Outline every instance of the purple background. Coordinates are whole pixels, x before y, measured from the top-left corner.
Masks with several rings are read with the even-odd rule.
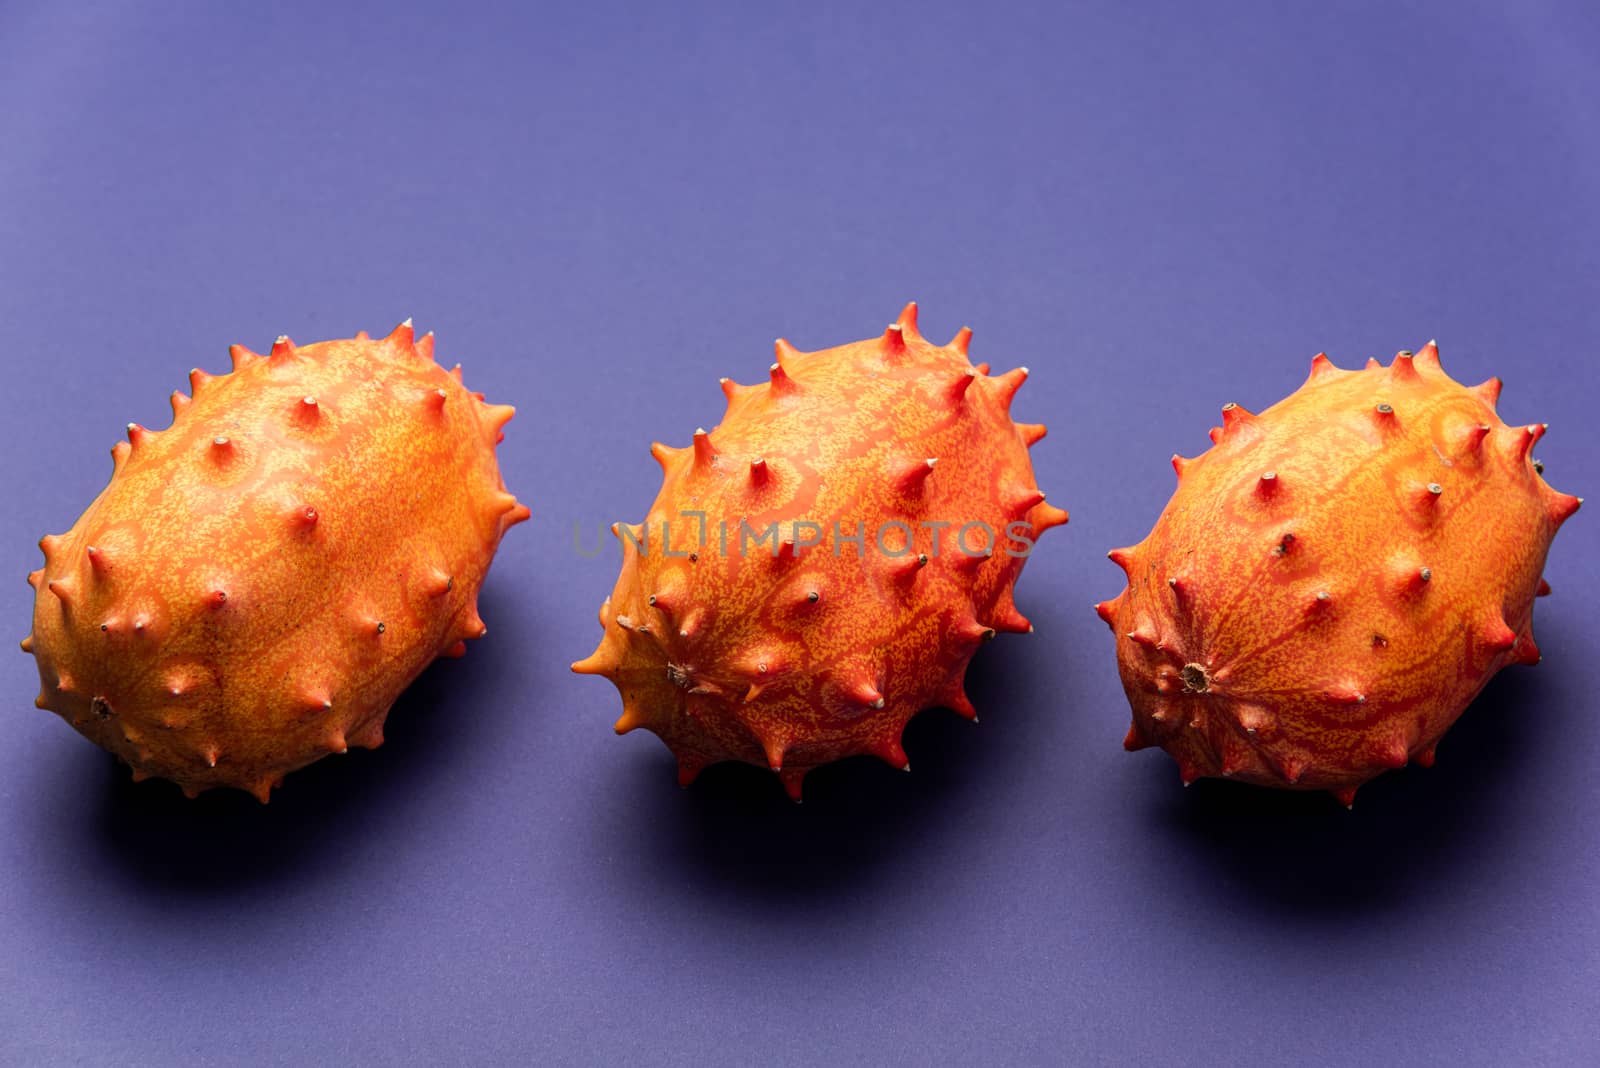
[[[1198,453],[1223,401],[1261,409],[1298,385],[1319,348],[1346,366],[1436,337],[1456,378],[1506,377],[1505,418],[1553,424],[1540,452],[1558,489],[1597,493],[1594,357],[1600,331],[1600,11],[1574,4],[1207,5],[771,5],[365,8],[6,5],[0,13],[0,303],[7,366],[1,614],[13,642],[26,631],[39,535],[65,529],[104,483],[123,423],[167,424],[166,395],[193,365],[224,370],[226,344],[319,339],[415,318],[474,387],[520,408],[501,453],[507,481],[535,511],[507,540],[483,598],[491,636],[426,674],[393,710],[386,746],[294,774],[272,804],[144,784],[32,704],[33,660],[0,656],[7,705],[0,773],[0,1059],[165,1060],[540,1058],[721,1062],[896,1059],[1571,1062],[1595,1053],[1600,960],[1600,730],[1594,693],[1597,517],[1581,513],[1555,543],[1535,626],[1546,664],[1501,675],[1441,747],[1438,767],[1384,776],[1347,813],[1329,800],[1206,782],[1184,792],[1167,757],[1121,752],[1127,714],[1107,633],[1088,606],[1121,588],[1105,549],[1141,538],[1171,491],[1170,452]],[[754,768],[719,767],[685,793],[653,737],[614,738],[615,691],[566,667],[591,649],[617,558],[579,558],[572,528],[641,517],[659,482],[646,447],[720,418],[719,375],[759,380],[776,334],[813,349],[877,333],[913,297],[933,337],[975,327],[974,358],[1034,369],[1015,411],[1051,429],[1034,454],[1041,483],[1074,519],[1046,537],[1019,588],[1037,635],[1003,638],[979,655],[972,688],[982,726],[932,711],[909,730],[910,777],[863,758],[815,773],[798,808]]]

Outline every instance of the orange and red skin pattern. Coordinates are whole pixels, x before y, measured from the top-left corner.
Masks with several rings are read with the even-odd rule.
[[[1148,538],[1109,555],[1127,572],[1128,589],[1095,608],[1116,634],[1119,670],[1134,713],[1126,748],[1163,747],[1175,758],[1185,785],[1202,776],[1220,776],[1271,787],[1328,790],[1348,806],[1360,784],[1411,761],[1431,766],[1438,741],[1494,674],[1507,664],[1540,661],[1530,625],[1534,598],[1549,591],[1541,576],[1551,539],[1581,500],[1552,490],[1537,472],[1531,451],[1544,426],[1509,427],[1497,416],[1498,378],[1467,389],[1447,376],[1432,342],[1416,353],[1401,352],[1387,368],[1374,359],[1361,371],[1340,370],[1319,353],[1302,388],[1257,416],[1230,404],[1209,451],[1193,459],[1173,458],[1180,484]]]
[[[653,446],[665,479],[643,525],[614,530],[622,540],[623,562],[614,590],[599,611],[604,636],[593,656],[572,666],[576,672],[604,675],[618,686],[624,707],[616,732],[645,728],[657,734],[678,758],[680,783],[687,786],[708,763],[733,760],[771,768],[797,801],[808,770],[851,755],[869,754],[908,770],[901,734],[913,714],[938,704],[975,719],[962,683],[975,649],[999,632],[1029,632],[1032,626],[1014,607],[1013,586],[1022,569],[1026,545],[1006,537],[1007,523],[1025,522],[1030,540],[1068,518],[1038,491],[1027,450],[1046,428],[1014,423],[1008,413],[1027,369],[993,377],[967,359],[970,330],[941,347],[920,337],[913,303],[881,337],[805,354],[780,339],[768,382],[749,387],[722,380],[729,406],[721,424],[683,449]],[[999,541],[989,556],[966,556],[955,542],[962,523],[987,522]],[[782,540],[748,541],[740,554],[740,521],[757,533],[777,521]],[[934,531],[923,522],[947,522],[935,553]],[[839,538],[863,529],[863,550]],[[686,512],[705,512],[706,542],[699,543],[700,521]],[[977,551],[984,536],[974,527],[965,545]],[[792,526],[796,520],[817,523],[821,534]],[[725,553],[719,530],[724,521],[730,532]]]
[[[464,654],[463,640],[483,636],[476,598],[503,533],[530,514],[503,486],[494,451],[514,408],[489,405],[433,360],[433,336],[414,337],[409,320],[383,340],[358,336],[299,347],[280,337],[266,357],[234,345],[231,374],[190,373],[194,397],[173,393],[173,425],[159,433],[130,424],[128,441],[114,446],[112,480],[68,532],[41,539],[46,565],[28,577],[36,592],[32,633],[21,645],[36,657],[43,687],[36,701],[133,767],[134,779],[172,779],[190,796],[217,786],[248,790],[265,803],[285,774],[352,745],[377,748],[391,702],[436,656]]]

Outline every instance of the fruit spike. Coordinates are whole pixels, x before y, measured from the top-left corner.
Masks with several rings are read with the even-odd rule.
[[[175,405],[172,427],[156,433],[130,424],[109,484],[68,533],[40,540],[46,566],[29,577],[36,590],[32,633],[22,647],[34,655],[44,686],[39,702],[133,767],[135,778],[167,777],[190,796],[214,787],[238,787],[266,800],[285,774],[348,746],[377,746],[391,702],[436,656],[456,656],[485,629],[476,612],[477,596],[502,535],[529,512],[504,490],[493,445],[511,409],[486,405],[432,361],[405,324],[386,338],[339,340],[300,346],[280,337],[266,358],[235,345],[230,375],[189,374],[194,399]],[[443,408],[424,411],[416,397],[443,394]]]
[[[1176,760],[1185,784],[1203,776],[1222,776],[1267,786],[1328,791],[1348,806],[1362,783],[1410,761],[1431,766],[1436,744],[1490,677],[1508,663],[1535,664],[1541,658],[1531,630],[1533,600],[1550,592],[1540,575],[1552,537],[1582,501],[1547,486],[1530,451],[1545,425],[1507,427],[1494,411],[1500,380],[1467,389],[1444,374],[1433,343],[1357,372],[1341,370],[1319,353],[1301,389],[1257,416],[1230,405],[1207,453],[1177,462],[1180,484],[1146,541],[1109,554],[1128,576],[1128,588],[1094,608],[1115,634],[1119,667],[1134,716],[1126,747],[1160,746]]]
[[[610,678],[624,698],[618,732],[647,728],[675,753],[683,785],[711,763],[732,760],[772,769],[796,801],[808,770],[859,753],[905,768],[901,736],[907,721],[924,707],[943,706],[976,719],[961,682],[972,653],[998,633],[1033,629],[1013,603],[1012,590],[1034,538],[1068,518],[1036,486],[1027,448],[1045,435],[1043,426],[1012,423],[1008,409],[1027,371],[992,377],[966,357],[971,333],[964,329],[945,347],[923,338],[913,303],[879,337],[807,354],[780,340],[768,383],[743,387],[722,379],[729,406],[719,427],[695,433],[690,448],[653,447],[664,483],[641,528],[614,527],[624,552],[621,573],[599,616],[605,634],[596,651],[572,670]]]

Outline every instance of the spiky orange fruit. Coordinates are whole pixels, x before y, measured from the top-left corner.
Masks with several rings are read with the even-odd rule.
[[[28,576],[36,591],[32,632],[21,646],[36,656],[43,686],[37,702],[131,765],[135,780],[156,776],[173,780],[190,796],[214,786],[246,789],[265,802],[286,773],[353,745],[376,748],[390,704],[433,658],[464,653],[463,640],[486,632],[476,610],[478,593],[504,531],[530,514],[504,487],[494,453],[513,408],[489,405],[434,362],[432,334],[415,340],[409,319],[383,340],[355,337],[299,347],[280,337],[266,357],[234,345],[232,374],[190,373],[194,397],[172,394],[173,424],[158,433],[130,423],[127,442],[114,446],[111,481],[68,532],[41,540],[46,565]]]
[[[689,449],[652,448],[665,479],[644,525],[613,529],[624,543],[621,573],[599,616],[605,633],[595,654],[572,668],[612,679],[624,701],[618,734],[642,727],[659,735],[676,756],[685,786],[709,763],[734,760],[772,768],[797,801],[808,770],[852,754],[873,754],[897,768],[908,768],[901,732],[914,713],[936,704],[975,717],[962,686],[974,650],[998,631],[1027,632],[1032,627],[1013,605],[1013,586],[1039,533],[1068,519],[1037,489],[1027,449],[1045,435],[1044,426],[1013,424],[1009,411],[1027,368],[994,377],[967,359],[970,330],[941,347],[920,337],[913,303],[881,337],[807,354],[778,340],[768,383],[746,387],[722,380],[729,407],[718,428],[697,431]]]
[[[1134,713],[1127,749],[1158,745],[1174,756],[1185,785],[1202,776],[1222,776],[1273,787],[1329,790],[1348,806],[1361,783],[1410,761],[1431,766],[1439,739],[1494,674],[1507,664],[1540,661],[1530,626],[1534,596],[1549,592],[1540,575],[1553,534],[1581,501],[1549,488],[1530,452],[1545,426],[1507,427],[1496,414],[1499,379],[1466,389],[1445,374],[1432,341],[1417,353],[1401,352],[1387,368],[1374,359],[1361,371],[1341,371],[1319,353],[1302,388],[1257,416],[1228,404],[1210,450],[1195,459],[1173,458],[1179,486],[1147,539],[1109,555],[1127,574],[1128,589],[1095,608],[1116,634],[1119,670]]]

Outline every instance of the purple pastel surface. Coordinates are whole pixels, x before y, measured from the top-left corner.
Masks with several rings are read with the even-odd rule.
[[[66,529],[109,476],[107,449],[130,420],[160,428],[188,368],[226,369],[225,346],[383,331],[409,315],[491,400],[519,406],[500,453],[507,481],[535,514],[508,536],[482,599],[489,637],[428,671],[394,708],[386,744],[295,773],[271,802],[143,784],[32,702],[38,679],[30,656],[0,655],[0,1062],[1102,1063],[1595,1063],[1600,976],[1600,708],[1594,680],[1599,517],[1580,512],[1555,541],[1535,625],[1545,664],[1499,676],[1440,747],[1438,766],[1384,775],[1354,806],[1206,781],[1186,791],[1160,752],[1122,753],[1127,714],[1108,633],[1089,607],[1122,586],[1104,551],[1144,536],[1173,487],[1168,455],[1199,453],[1224,401],[1258,410],[1298,386],[1319,349],[1345,367],[1438,337],[1447,371],[1465,382],[1504,376],[1503,416],[1553,426],[1538,451],[1558,489],[1600,492],[1600,63],[1600,9],[1592,4],[443,4],[65,5],[23,0],[0,9],[0,306],[6,356],[0,615],[15,642],[27,630],[39,536]],[[981,725],[931,711],[909,729],[910,776],[863,758],[815,772],[795,807],[768,773],[723,765],[680,793],[669,756],[648,734],[612,737],[616,692],[567,668],[592,648],[617,553],[584,556],[604,523],[641,518],[659,483],[649,442],[682,443],[723,411],[716,379],[760,380],[778,334],[811,349],[877,334],[910,298],[937,339],[972,325],[974,359],[1033,369],[1015,414],[1051,427],[1034,454],[1041,485],[1074,516],[1029,562],[1017,599],[1038,630],[985,647],[971,677]]]

